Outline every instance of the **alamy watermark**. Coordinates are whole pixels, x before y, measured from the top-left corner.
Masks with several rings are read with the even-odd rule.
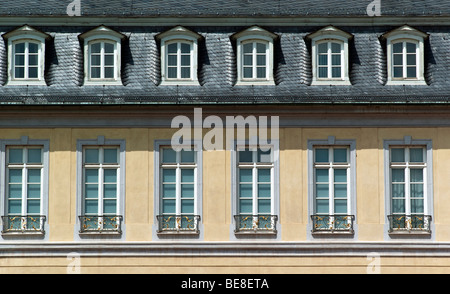
[[[381,0],[374,0],[368,5],[366,11],[368,16],[381,16]]]
[[[69,262],[66,268],[66,273],[69,274],[80,274],[81,272],[81,259],[80,254],[75,252],[72,252],[67,255],[66,259],[70,261]]]
[[[67,7],[66,12],[68,16],[81,16],[81,0],[74,0],[74,1],[70,3]]]
[[[369,274],[380,274],[381,272],[381,259],[380,254],[375,252],[372,252],[367,255],[367,259],[369,262],[366,268],[366,273]]]

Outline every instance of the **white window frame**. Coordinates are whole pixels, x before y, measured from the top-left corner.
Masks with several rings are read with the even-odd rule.
[[[349,41],[352,37],[352,35],[332,26],[328,26],[307,36],[307,39],[311,40],[311,49],[312,54],[311,58],[312,64],[312,80],[311,85],[351,85],[349,77]],[[332,78],[330,74],[331,63],[330,52],[328,52],[328,62],[327,64],[329,73],[327,78],[319,78],[318,73],[318,45],[325,42],[329,43],[328,50],[330,50],[330,43],[333,42],[341,44],[341,78]]]
[[[118,44],[116,41],[112,41],[107,39],[95,39],[90,41],[88,45],[88,56],[89,54],[88,62],[88,78],[91,82],[100,81],[116,81],[118,76],[118,66],[117,62],[119,62],[118,54],[118,50],[117,48]],[[105,53],[104,51],[105,43],[113,44],[114,48],[114,73],[112,78],[104,78],[105,66]],[[92,58],[91,53],[92,55],[91,49],[93,44],[100,44],[100,78],[94,78],[91,76],[92,72],[91,70],[92,68],[91,62]]]
[[[274,76],[274,42],[278,37],[277,35],[272,33],[257,26],[253,26],[245,30],[231,36],[231,39],[236,42],[237,54],[236,62],[237,70],[237,79],[236,86],[243,85],[275,85]],[[254,71],[253,78],[244,78],[243,73],[243,45],[250,42],[258,42],[266,44],[266,74],[265,78],[257,78]],[[256,68],[256,61],[254,57],[252,66]]]
[[[385,219],[386,228],[385,232],[396,235],[405,233],[412,234],[432,234],[434,223],[432,220],[434,216],[433,209],[433,175],[432,140],[412,139],[412,136],[406,136],[401,140],[384,140],[384,155],[385,177],[385,201],[386,221]],[[411,167],[414,167],[414,164],[406,163],[398,163],[391,164],[391,148],[404,148],[409,150],[410,148],[419,147],[424,149],[425,162],[416,166],[424,169],[423,186],[424,191],[423,200],[424,209],[423,216],[431,216],[430,223],[427,223],[428,229],[426,230],[421,230],[409,229],[389,232],[389,227],[390,223],[388,217],[394,214],[392,210],[392,184],[391,171],[392,167],[400,167],[405,168],[405,215],[411,215],[410,206],[409,183],[410,185],[409,179],[406,175]],[[388,234],[385,238],[390,238]]]
[[[399,28],[384,34],[382,37],[386,40],[387,52],[387,81],[386,85],[427,85],[424,76],[425,59],[424,46],[424,41],[428,36],[427,34],[405,25]],[[402,78],[394,78],[393,73],[393,44],[401,41],[415,43],[416,45],[416,78],[407,78],[405,73]],[[403,62],[403,66],[406,67],[406,56],[404,56]]]
[[[124,35],[109,28],[104,26],[100,26],[80,35],[79,38],[83,41],[84,63],[84,85],[122,85],[121,76],[121,52],[122,40],[126,38]],[[98,42],[108,42],[114,44],[114,78],[91,78],[91,65],[90,61],[91,57],[91,45]],[[103,71],[103,67],[101,70]]]
[[[7,40],[8,58],[8,76],[7,85],[46,85],[44,76],[45,68],[45,51],[46,41],[52,37],[45,33],[39,31],[27,25],[26,25],[3,35],[3,38]],[[27,60],[25,60],[25,74],[24,78],[15,78],[15,44],[23,42],[31,42],[38,45],[38,78],[27,78]],[[25,55],[25,59],[27,59],[27,55]]]
[[[77,140],[77,211],[75,229],[78,237],[85,237],[91,235],[120,235],[124,239],[125,223],[125,140],[115,139],[107,139],[103,136],[99,136],[97,139],[91,140]],[[80,216],[85,216],[84,201],[84,170],[85,172],[84,161],[85,149],[90,147],[93,148],[101,147],[105,148],[112,147],[117,147],[119,152],[118,157],[119,161],[117,165],[114,165],[117,170],[117,180],[116,215],[121,218],[116,221],[121,221],[120,226],[120,230],[113,230],[107,229],[103,230],[100,226],[97,230],[90,230],[88,231],[82,230],[81,225]],[[100,199],[103,196],[99,194],[99,206],[102,206]],[[99,186],[101,174],[99,171]]]
[[[198,75],[198,43],[202,36],[192,31],[181,26],[177,26],[154,37],[160,42],[161,62],[161,81],[160,85],[176,85],[199,86]],[[190,62],[190,78],[181,78],[179,69],[181,64],[179,55],[181,54],[178,52],[177,64],[178,70],[177,68],[178,78],[169,78],[167,69],[168,65],[168,51],[167,49],[168,45],[174,43],[188,43],[191,47],[190,54],[191,57]],[[180,46],[179,44],[178,44],[178,51]]]
[[[182,149],[195,151],[195,158],[196,162],[193,164],[185,165],[180,164],[180,152],[177,152],[177,163],[164,166],[162,162],[162,149],[171,147],[172,140],[158,140],[160,139],[154,141],[154,196],[154,209],[155,207],[153,230],[153,238],[157,240],[163,238],[168,235],[174,236],[181,235],[193,235],[197,238],[203,238],[202,211],[202,194],[203,190],[202,185],[202,174],[203,166],[201,142],[196,140],[192,140],[191,144],[176,145],[174,149]],[[162,169],[165,167],[176,168],[176,211],[175,213],[177,217],[176,221],[180,225],[182,220],[177,218],[182,215],[181,210],[181,169],[184,167],[194,168],[194,207],[193,218],[194,224],[193,229],[183,229],[178,224],[175,228],[168,230],[160,230],[160,226],[158,218],[162,214]]]
[[[0,211],[2,211],[2,216],[7,216],[8,214],[7,209],[8,201],[7,197],[8,187],[7,173],[8,167],[8,150],[11,148],[21,148],[25,149],[34,147],[38,147],[42,149],[42,163],[38,165],[33,164],[28,167],[26,163],[13,166],[11,167],[19,167],[25,170],[29,168],[37,168],[41,169],[41,174],[40,209],[39,215],[40,219],[40,228],[33,230],[9,231],[3,227],[2,232],[2,236],[8,236],[35,235],[45,239],[48,238],[48,188],[49,177],[48,173],[49,169],[49,140],[29,139],[26,135],[17,140],[1,140],[1,164],[0,172],[3,176],[0,179],[0,192],[2,196],[2,200],[0,203]],[[21,223],[26,226],[26,217],[30,215],[25,211],[26,205],[26,188],[26,173],[22,173],[22,218]],[[29,216],[38,216],[33,214]]]

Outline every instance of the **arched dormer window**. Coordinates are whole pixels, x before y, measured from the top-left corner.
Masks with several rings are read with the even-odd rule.
[[[161,85],[198,85],[198,79],[197,75],[198,67],[198,42],[203,36],[181,26],[177,26],[167,31],[160,34],[154,37],[160,41],[161,51]]]
[[[80,35],[79,38],[83,41],[84,51],[84,84],[87,85],[121,85],[121,45],[122,41],[126,36],[109,28],[104,26],[100,26]]]
[[[349,65],[348,42],[352,35],[332,26],[328,26],[307,36],[307,38],[311,40],[312,66],[312,85],[350,85],[349,76]]]
[[[393,85],[397,84],[404,85],[408,84],[413,85],[422,85],[426,84],[424,78],[424,40],[428,35],[420,31],[406,25],[386,33],[381,37],[386,40],[387,52],[387,85]]]
[[[274,67],[274,42],[278,37],[277,35],[272,33],[257,26],[253,26],[245,30],[231,36],[231,39],[236,42],[237,54],[237,81],[236,85],[274,85],[273,71]]]
[[[3,38],[7,41],[8,51],[8,85],[45,85],[44,75],[45,65],[45,41],[51,38],[51,36],[27,25],[25,25],[3,35]]]

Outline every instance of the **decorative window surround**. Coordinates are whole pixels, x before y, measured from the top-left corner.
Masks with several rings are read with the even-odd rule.
[[[354,36],[333,26],[328,26],[306,36],[306,38],[311,40],[312,70],[312,81],[311,85],[351,85],[349,78],[349,40]],[[319,77],[319,51],[319,46],[324,46],[320,44],[326,44],[326,50],[327,62],[323,64],[324,68],[327,68],[327,77]],[[339,73],[336,77],[333,77],[332,70],[333,61],[332,56],[340,55],[339,64],[335,65],[340,68]],[[337,53],[332,49],[337,45],[339,46],[338,53]]]
[[[406,136],[401,140],[384,140],[385,198],[385,209],[386,213],[385,226],[385,239],[390,240],[394,238],[411,236],[433,238],[433,229],[434,223],[432,222],[433,212],[433,191],[432,140],[424,140],[414,139],[410,136]],[[392,188],[393,184],[400,183],[398,180],[393,181],[392,169],[400,169],[404,170],[404,179],[402,183],[404,183],[404,215],[405,219],[393,218],[397,214],[392,205],[393,195]],[[411,169],[419,169],[423,171],[420,183],[423,189],[422,196],[418,198],[422,199],[423,211],[417,214],[424,218],[417,218],[411,206],[412,195],[411,192],[411,183],[415,183],[411,176]],[[406,162],[391,162],[392,148],[401,148],[405,149],[405,158]],[[415,163],[411,162],[411,158],[408,154],[412,148],[423,148],[423,161]],[[404,226],[398,222],[403,221]]]
[[[355,140],[338,140],[333,136],[329,136],[326,140],[309,140],[308,145],[308,215],[312,217],[308,221],[308,238],[311,239],[319,237],[331,237],[336,236],[357,239],[357,225],[353,222],[356,218],[356,144]],[[347,148],[347,163],[341,166],[337,165],[329,164],[327,170],[334,169],[345,168],[346,172],[346,187],[347,191],[346,214],[339,217],[339,221],[344,225],[337,229],[333,221],[335,216],[335,210],[332,209],[334,201],[339,198],[328,197],[328,200],[333,201],[329,207],[328,214],[324,219],[326,221],[319,224],[323,227],[314,227],[314,224],[318,224],[316,217],[317,216],[316,197],[316,180],[315,171],[316,167],[315,158],[315,149],[321,147],[330,149],[337,148]]]
[[[155,36],[156,40],[160,41],[161,51],[161,81],[160,85],[199,85],[198,78],[198,41],[204,37],[182,26],[177,26],[169,30]],[[169,56],[173,56],[177,58],[169,65]],[[170,73],[168,68],[175,69],[175,77],[171,70]],[[176,48],[176,52],[171,52],[170,50],[173,46]],[[189,56],[188,62],[181,57]],[[188,68],[188,71],[182,71],[182,68]]]
[[[279,36],[257,26],[253,26],[231,36],[231,40],[236,42],[237,52],[237,80],[236,85],[275,85],[273,73],[274,67],[274,42]],[[247,78],[244,73],[244,67],[247,67],[252,68],[251,78]],[[243,50],[246,44],[252,44],[251,53],[247,53]],[[264,75],[259,76],[257,72],[257,67],[264,68],[265,66],[265,71]],[[249,64],[244,64],[244,55],[252,56],[251,61],[248,61]],[[258,44],[266,46],[264,51],[262,52],[258,50]],[[265,56],[264,61],[258,59],[257,56]]]
[[[387,72],[388,76],[386,85],[426,85],[424,77],[424,41],[428,36],[427,34],[409,26],[405,25],[382,35],[381,38],[386,40],[387,48]],[[403,41],[402,49],[402,53],[397,55],[402,56],[401,66],[403,66],[403,69],[401,77],[394,77],[394,44],[398,43]],[[413,62],[407,59],[406,43],[415,44],[415,53],[414,63],[416,70],[413,77],[408,77],[406,68],[409,62]]]
[[[189,165],[182,166],[181,161],[181,152],[176,152],[177,159],[175,164],[164,165],[162,149],[171,147],[171,140],[155,140],[154,145],[154,209],[154,221],[152,233],[154,240],[166,240],[170,238],[176,239],[183,238],[195,238],[197,241],[203,239],[203,225],[201,220],[202,214],[202,193],[203,189],[202,182],[202,174],[203,166],[201,142],[194,139],[188,146],[184,145],[177,146],[177,148],[189,147],[194,153],[195,162]],[[175,213],[170,220],[164,217],[161,195],[163,191],[163,174],[162,170],[166,168],[170,169],[175,169],[177,176],[175,192],[176,205],[176,209]],[[182,178],[181,170],[182,168],[194,169],[194,177],[193,181],[194,187],[194,197],[189,197],[189,201],[193,199],[193,211],[190,212],[188,217],[183,217],[182,204],[182,194],[181,187],[182,183],[181,176]],[[165,225],[164,221],[169,221]],[[183,222],[187,222],[186,226]]]
[[[5,176],[0,177],[0,193],[2,196],[2,201],[0,201],[0,211],[2,211],[2,238],[23,238],[28,239],[32,238],[47,239],[49,230],[48,221],[48,188],[49,150],[49,140],[42,140],[30,139],[26,136],[16,140],[1,140],[1,163],[0,173]],[[21,187],[20,195],[21,203],[21,213],[16,219],[12,219],[8,215],[8,197],[10,183],[6,176],[11,169],[20,169]],[[9,161],[8,154],[11,149],[21,149],[21,163],[14,164]],[[25,209],[29,204],[34,206],[39,203],[39,212],[30,213],[29,209]],[[39,188],[40,197],[30,196],[30,189],[36,192],[35,188]],[[41,162],[37,162],[35,155],[38,149],[40,149]],[[34,153],[34,160],[29,161],[29,156]],[[40,173],[30,173],[31,170],[40,170]],[[27,151],[33,149],[31,154]],[[34,181],[39,178],[38,182]]]
[[[7,85],[47,85],[44,78],[45,64],[45,50],[46,40],[51,39],[51,36],[27,25],[24,25],[14,30],[4,34],[1,36],[7,41],[8,59],[8,76]],[[23,77],[16,77],[16,67],[23,68]],[[16,52],[22,42],[24,48],[20,49],[20,53]],[[21,59],[20,64],[15,64]],[[35,45],[32,50],[32,44],[36,44]],[[32,60],[31,57],[35,57]]]
[[[118,238],[125,239],[125,215],[125,140],[117,139],[107,139],[103,136],[99,136],[97,139],[89,140],[77,140],[77,216],[75,227],[75,239],[80,240],[86,238],[104,236],[111,238]],[[98,229],[86,230],[86,227],[82,227],[85,222],[84,189],[83,185],[85,184],[84,173],[84,153],[85,149],[90,147],[92,148],[97,147],[102,148],[117,147],[119,152],[118,157],[119,162],[115,164],[116,176],[117,195],[115,196],[116,202],[116,214],[113,214],[117,218],[107,217],[106,221],[110,223],[118,224],[118,228],[113,228],[109,227],[105,228],[99,226]],[[98,215],[98,221],[102,220],[103,215]],[[105,170],[107,167],[99,168]],[[99,178],[103,173],[99,173]],[[103,197],[103,194],[98,197]],[[103,187],[99,189],[102,191]],[[100,164],[102,161],[100,158]]]
[[[79,38],[83,43],[84,61],[84,85],[122,85],[121,78],[121,45],[126,36],[105,26],[101,25],[80,35]],[[99,67],[101,74],[97,77],[91,77],[91,65],[92,67],[91,59],[92,55],[98,55],[100,59],[99,64],[95,63],[95,67]],[[113,66],[110,65],[111,61],[106,61],[105,55],[111,55],[111,53],[108,54],[105,50],[106,44],[110,44],[113,45],[113,61],[112,59]],[[109,66],[114,68],[114,72],[111,77],[105,77],[105,67]],[[96,54],[92,46],[96,44],[100,45],[101,50]]]

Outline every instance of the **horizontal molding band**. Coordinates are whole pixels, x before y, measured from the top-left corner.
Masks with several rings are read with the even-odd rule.
[[[82,257],[270,257],[366,257],[370,256],[389,257],[450,257],[450,243],[446,242],[363,242],[266,242],[262,241],[240,242],[175,242],[67,242],[45,243],[39,242],[15,243],[11,242],[0,244],[0,257],[66,257],[70,255],[78,255]]]

